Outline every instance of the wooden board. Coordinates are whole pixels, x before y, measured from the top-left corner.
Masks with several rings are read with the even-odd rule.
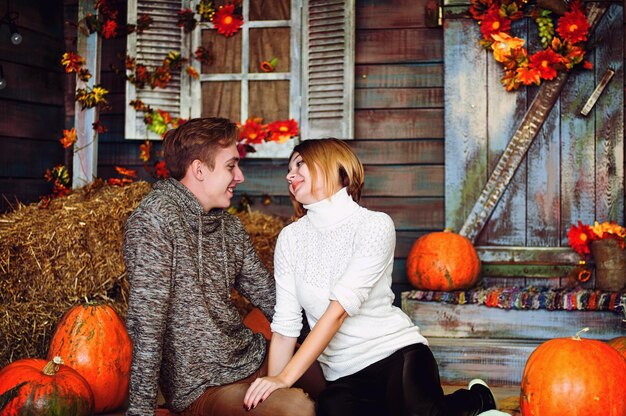
[[[492,385],[519,385],[526,361],[534,349],[547,340],[559,337],[570,337],[584,327],[592,329],[582,336],[586,338],[605,340],[626,334],[626,325],[622,323],[623,317],[613,312],[598,311],[507,310],[471,304],[459,305],[410,300],[405,291],[401,296],[401,307],[418,327],[422,333],[429,341],[431,349],[438,363],[442,382],[448,384],[462,384],[474,378],[482,378]]]
[[[425,337],[493,339],[546,340],[559,337],[571,337],[586,326],[591,329],[584,334],[584,338],[601,339],[605,340],[626,334],[626,329],[621,322],[624,316],[608,311],[549,311],[544,309],[530,310],[506,310],[482,305],[470,304],[460,305],[411,300],[407,298],[407,294],[403,294],[402,309],[420,329]]]
[[[484,225],[476,239],[478,246],[504,246],[557,247],[566,243],[566,232],[572,222],[614,219],[619,222],[623,220],[624,189],[623,164],[623,75],[615,84],[615,90],[601,95],[597,105],[606,105],[592,120],[581,120],[580,108],[604,73],[604,68],[593,72],[578,70],[560,78],[570,89],[563,91],[562,104],[557,100],[555,107],[542,106],[549,110],[533,123],[541,128],[529,147],[520,152],[522,159],[511,164],[516,168],[503,193],[488,198],[494,208],[485,217]],[[501,156],[507,154],[512,131],[517,128],[522,115],[528,119],[527,109],[538,90],[533,87],[508,94],[498,82],[503,73],[489,53],[480,50],[474,42],[479,36],[475,23],[468,19],[452,18],[446,21],[445,39],[446,103],[450,104],[446,109],[446,224],[454,229],[462,221],[473,223],[474,211],[469,213],[467,207],[481,201],[475,196],[476,189],[482,189],[486,178],[494,172],[494,163],[502,161]],[[603,17],[591,42],[594,46],[589,55],[595,68],[610,67],[620,73],[623,63],[623,5],[613,3]],[[527,35],[527,25],[520,21],[514,27],[533,48],[538,42],[532,30]],[[473,85],[485,85],[473,92],[467,89],[467,78],[472,78]],[[470,76],[464,69],[469,67],[476,69]],[[589,219],[575,218],[584,212]],[[488,106],[481,108],[482,101],[488,99]],[[499,177],[509,177],[508,173],[500,172]],[[584,200],[584,209],[576,206]]]
[[[389,65],[370,65],[364,64],[356,65],[355,72],[355,88],[422,88],[443,87],[443,65],[439,62],[423,62],[421,63],[405,63]]]
[[[382,29],[392,27],[399,28],[424,27],[424,18],[425,0],[394,0],[393,2],[376,0],[368,0],[366,1],[357,1],[355,9],[356,21],[357,27],[361,29]]]
[[[0,136],[0,140],[2,143],[2,150],[0,153],[0,177],[15,178],[29,178],[38,179],[44,182],[44,174],[46,170],[51,168],[57,164],[62,163],[64,159],[65,151],[58,140],[34,140],[23,138],[4,137]],[[60,139],[63,133],[57,133]]]
[[[9,178],[0,178],[0,212],[5,212],[17,206],[17,201],[26,204],[39,201],[41,196],[49,195],[52,190],[51,184],[42,179],[23,179],[17,180]]]
[[[356,153],[362,163],[367,165],[380,164],[443,164],[444,158],[444,141],[437,139],[430,140],[426,139],[420,140],[354,140],[347,142]]]
[[[373,110],[370,109],[366,110],[355,110],[355,137],[359,139],[416,139],[423,138],[428,139],[444,137],[443,120],[443,109],[397,109],[389,110],[381,109]]]
[[[365,167],[366,179],[363,194],[371,196],[387,196],[410,197],[415,196],[434,197],[443,196],[443,166],[402,165],[384,166],[371,165]],[[286,172],[284,161],[277,161],[271,164],[256,162],[251,159],[245,159],[242,164],[244,172],[247,170],[256,174],[247,176],[245,182],[237,188],[242,192],[276,194],[284,194],[285,188],[283,181]],[[403,181],[396,180],[399,176]]]
[[[355,109],[367,108],[369,109],[382,108],[422,108],[443,107],[443,88],[398,88],[394,89],[382,88],[370,88],[366,89],[355,89]]]
[[[484,380],[491,386],[519,386],[526,361],[534,349],[539,346],[541,342],[517,340],[486,340],[438,338],[429,338],[430,347],[438,363],[441,382],[445,384],[466,384],[474,378],[480,378]]]
[[[411,29],[397,30],[393,29],[383,30],[366,30],[356,31],[356,47],[355,54],[356,64],[385,63],[390,64],[423,61],[442,61],[442,39],[439,32],[431,29]]]

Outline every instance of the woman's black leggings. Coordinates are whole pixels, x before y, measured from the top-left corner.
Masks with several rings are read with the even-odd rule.
[[[327,387],[320,395],[317,402],[317,416],[473,416],[479,413],[482,407],[480,396],[476,393],[467,389],[460,389],[449,395],[444,395],[440,382],[438,367],[435,359],[429,347],[423,344],[414,344],[398,351],[388,357],[365,368],[354,374],[329,382]]]

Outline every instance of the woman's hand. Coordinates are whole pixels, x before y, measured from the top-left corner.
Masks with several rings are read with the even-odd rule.
[[[244,406],[248,410],[255,408],[260,403],[265,400],[277,389],[291,387],[287,383],[283,381],[278,377],[267,376],[258,378],[251,384],[246,393],[244,399]]]

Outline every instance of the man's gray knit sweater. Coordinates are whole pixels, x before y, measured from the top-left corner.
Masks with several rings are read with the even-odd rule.
[[[233,286],[271,319],[275,302],[275,283],[258,258],[249,237],[238,218],[220,209],[205,213],[194,195],[177,180],[170,179],[157,183],[126,222],[123,253],[130,285],[127,325],[133,344],[128,415],[150,415],[155,413],[158,383],[170,408],[177,412],[186,408],[210,386],[227,384],[247,377],[260,367],[266,352],[266,342],[260,334],[254,334],[242,324],[242,320],[229,295]]]

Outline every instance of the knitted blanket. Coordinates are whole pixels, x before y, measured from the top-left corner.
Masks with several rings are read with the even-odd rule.
[[[578,311],[610,311],[621,314],[626,303],[626,292],[604,292],[597,290],[579,288],[567,289],[554,289],[529,286],[527,287],[476,287],[468,290],[447,292],[441,291],[431,291],[413,290],[407,293],[407,299],[423,301],[429,301],[453,304],[474,304],[505,309],[514,309],[525,310],[536,309]]]

